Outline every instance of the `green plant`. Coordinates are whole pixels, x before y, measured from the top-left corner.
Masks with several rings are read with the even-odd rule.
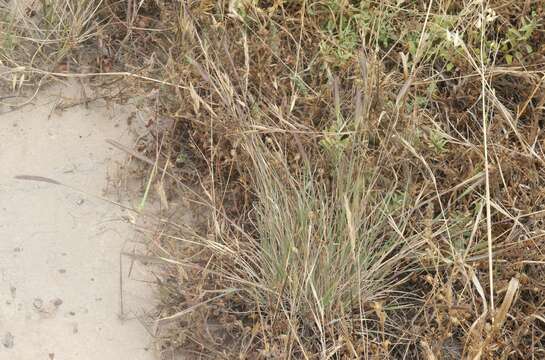
[[[432,129],[429,133],[429,140],[433,149],[438,153],[440,154],[446,151],[447,140],[445,138],[442,133],[434,129]]]
[[[533,52],[533,48],[529,41],[540,24],[540,20],[537,16],[535,12],[533,12],[531,18],[523,18],[521,26],[519,28],[513,27],[509,27],[505,35],[505,38],[499,43],[499,50],[503,52],[505,60],[508,64],[512,63],[514,58],[520,61],[523,58],[524,54],[529,54]]]

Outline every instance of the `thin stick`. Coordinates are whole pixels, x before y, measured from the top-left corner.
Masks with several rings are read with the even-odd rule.
[[[124,209],[140,214],[140,212],[131,207],[126,206],[122,204],[106,198],[98,195],[89,193],[77,188],[58,181],[50,178],[40,176],[30,175],[17,175],[13,178],[20,180],[43,182],[56,185],[63,186],[65,187],[81,193],[87,196],[90,196],[109,203],[117,206]]]
[[[123,270],[122,261],[123,255],[121,252],[119,255],[119,279],[120,299],[120,318],[122,321],[125,317],[124,309],[123,290]]]
[[[488,138],[487,134],[488,130],[487,122],[488,118],[487,116],[486,101],[487,81],[485,75],[484,46],[485,41],[484,37],[485,31],[485,21],[482,21],[481,30],[480,62],[481,68],[481,94],[482,116],[483,137],[484,157],[485,183],[486,222],[487,226],[488,259],[489,282],[490,294],[490,304],[492,319],[494,319],[494,293],[493,270],[493,242],[492,237],[490,189],[490,175],[489,177],[490,168],[488,156]],[[481,3],[481,12],[484,19],[485,13],[484,5]]]
[[[70,73],[52,72],[30,67],[22,67],[20,68],[14,69],[6,72],[0,73],[0,75],[8,74],[16,72],[27,72],[39,74],[49,76],[67,78],[75,78],[98,77],[130,77],[159,84],[181,89],[189,90],[188,87],[157,79],[141,75],[136,74],[131,72],[107,72],[99,73],[101,72],[83,73]]]

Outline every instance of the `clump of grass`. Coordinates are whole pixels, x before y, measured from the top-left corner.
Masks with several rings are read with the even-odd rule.
[[[325,182],[310,164],[302,163],[303,169],[294,174],[282,160],[281,152],[267,150],[267,145],[256,136],[242,146],[252,157],[252,183],[255,188],[255,235],[242,234],[233,238],[220,232],[216,241],[226,247],[224,255],[232,257],[233,267],[226,275],[242,288],[248,301],[256,307],[251,310],[261,313],[262,334],[267,337],[264,341],[273,345],[274,349],[262,349],[263,355],[286,357],[290,354],[305,357],[319,356],[325,358],[343,351],[358,356],[370,350],[362,346],[370,339],[390,338],[389,334],[398,332],[400,324],[393,323],[386,313],[407,302],[409,295],[396,291],[397,287],[406,281],[416,261],[415,251],[423,243],[413,232],[407,231],[410,209],[408,196],[397,192],[399,184],[383,180],[384,173],[378,169],[364,170],[366,155],[355,141],[344,160],[331,172],[329,181]]]
[[[24,85],[33,88],[42,83],[44,79],[54,74],[78,74],[95,72],[97,61],[101,59],[105,49],[100,45],[103,41],[101,32],[108,21],[107,13],[99,11],[103,5],[103,0],[66,1],[62,0],[44,0],[27,2],[6,2],[0,3],[0,64],[4,70],[1,78],[14,90]]]

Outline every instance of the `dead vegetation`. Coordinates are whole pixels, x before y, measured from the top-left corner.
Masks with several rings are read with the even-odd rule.
[[[544,4],[538,0],[450,1],[168,1],[88,2],[89,16],[70,50],[96,51],[87,74],[122,76],[160,116],[175,120],[173,127],[150,136],[148,152],[157,161],[152,182],[163,181],[172,195],[181,181],[197,183],[202,190],[198,202],[209,212],[208,222],[198,229],[164,228],[151,247],[158,257],[169,260],[161,280],[160,337],[166,352],[173,347],[206,358],[353,358],[376,359],[523,359],[544,357],[545,317],[543,200],[544,176]],[[67,76],[73,70],[57,66],[79,61],[54,48],[55,60],[21,68],[12,55],[21,50],[16,43],[1,63],[23,73]]]

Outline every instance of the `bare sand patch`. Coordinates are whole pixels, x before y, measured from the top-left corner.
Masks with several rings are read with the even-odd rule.
[[[153,306],[153,285],[145,280],[148,276],[144,270],[134,266],[128,279],[129,260],[123,260],[123,307],[120,300],[120,254],[129,245],[131,250],[137,235],[129,222],[130,213],[104,201],[50,183],[15,180],[14,176],[22,174],[45,176],[69,184],[90,194],[101,195],[126,155],[104,141],[109,138],[125,144],[132,140],[127,119],[136,111],[132,107],[98,102],[85,106],[74,106],[60,112],[54,109],[61,97],[75,100],[79,99],[79,87],[73,86],[51,88],[22,108],[12,111],[4,104],[0,108],[0,358],[14,360],[43,359],[83,360],[88,359],[114,360],[125,359],[143,360],[155,358],[150,335],[139,317]]]

